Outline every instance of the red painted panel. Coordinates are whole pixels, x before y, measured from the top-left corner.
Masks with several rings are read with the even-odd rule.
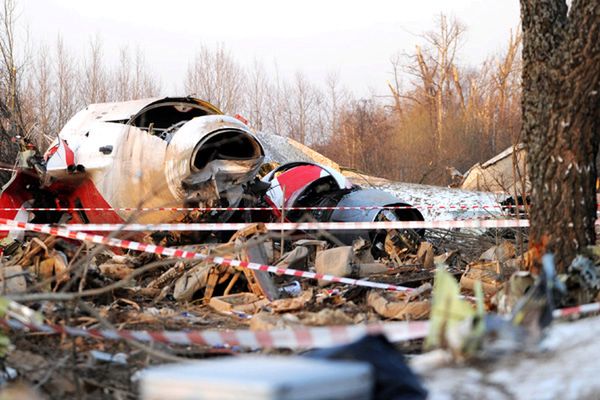
[[[315,181],[321,176],[322,168],[314,165],[307,165],[295,167],[277,176],[277,180],[280,186],[285,189],[284,194],[284,204],[287,204],[289,200],[297,191],[302,189],[307,185]]]
[[[97,189],[91,179],[85,179],[69,194],[66,200],[68,200],[69,207],[78,207],[77,200],[79,200],[82,207],[99,208],[109,208],[114,207],[106,201]],[[90,223],[122,223],[123,219],[114,211],[110,210],[111,211],[85,211],[85,214]],[[79,212],[72,212],[74,218],[69,222],[76,223],[84,223],[79,216]]]

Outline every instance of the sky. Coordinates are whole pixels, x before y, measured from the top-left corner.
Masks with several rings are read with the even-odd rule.
[[[518,0],[307,0],[300,1],[280,0],[221,0],[215,1],[191,0],[19,0],[20,20],[28,26],[30,40],[35,44],[44,43],[52,46],[59,33],[73,53],[83,54],[92,37],[99,35],[103,43],[105,57],[117,64],[119,49],[125,46],[142,48],[152,72],[159,77],[165,94],[182,94],[182,85],[188,65],[201,45],[215,46],[222,43],[243,66],[251,66],[257,60],[272,72],[276,67],[282,77],[291,78],[299,70],[313,82],[322,84],[330,73],[337,73],[342,84],[358,96],[387,95],[387,83],[391,78],[391,58],[394,54],[412,51],[422,40],[418,35],[433,28],[440,13],[455,17],[468,28],[460,55],[460,64],[475,65],[505,48],[510,31],[518,29],[519,19]]]

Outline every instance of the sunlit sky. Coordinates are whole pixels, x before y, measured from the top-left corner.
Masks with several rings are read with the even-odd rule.
[[[277,0],[225,0],[215,1],[185,0],[20,0],[20,21],[28,25],[30,39],[34,43],[44,42],[52,46],[59,32],[72,52],[81,55],[92,37],[99,35],[103,41],[105,58],[117,64],[119,48],[127,45],[131,48],[138,46],[144,51],[150,69],[160,78],[165,94],[180,92],[188,64],[201,44],[213,46],[221,42],[243,66],[251,66],[256,59],[272,70],[275,63],[282,77],[291,77],[300,70],[315,83],[322,83],[329,73],[337,72],[342,84],[358,95],[387,94],[386,84],[391,78],[390,58],[397,52],[410,52],[421,40],[418,34],[434,28],[435,19],[441,12],[459,19],[468,28],[459,61],[464,65],[476,64],[504,48],[510,31],[518,28],[519,8],[517,0],[420,0],[414,1],[392,0],[307,0],[299,1]]]

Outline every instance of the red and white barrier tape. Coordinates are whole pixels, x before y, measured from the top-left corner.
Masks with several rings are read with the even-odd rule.
[[[390,322],[361,325],[333,326],[323,327],[305,327],[290,329],[281,329],[269,331],[234,330],[174,331],[122,330],[87,329],[58,325],[25,323],[14,319],[0,319],[0,325],[16,330],[26,330],[56,334],[63,334],[97,339],[120,340],[134,340],[144,342],[156,342],[166,344],[212,346],[210,347],[235,346],[255,349],[270,348],[280,348],[301,349],[336,346],[354,341],[367,334],[384,333],[392,343],[423,338],[428,334],[428,321]]]
[[[80,232],[44,225],[32,224],[0,218],[0,224],[7,225],[13,229],[28,230],[77,240],[93,242],[99,244],[172,257],[200,260],[220,265],[230,266],[303,278],[320,280],[356,286],[360,286],[395,291],[412,291],[415,289],[396,285],[369,281],[361,279],[355,279],[292,269],[280,268],[273,266],[225,258],[217,256],[213,257],[194,252],[131,241]]]
[[[491,220],[469,219],[461,220],[411,221],[390,221],[368,222],[308,222],[264,223],[266,229],[271,231],[320,230],[330,230],[334,231],[345,230],[376,230],[399,229],[442,229],[465,228],[523,228],[529,226],[529,220],[523,219],[497,219]],[[72,224],[62,225],[61,228],[71,231],[88,231],[99,232],[106,231],[110,232],[119,231],[142,231],[146,232],[161,231],[236,231],[255,225],[254,223],[176,223],[154,224],[134,224]],[[0,219],[0,231],[13,230],[15,225],[9,224],[2,225],[2,219]],[[50,225],[38,225],[50,228]]]
[[[553,310],[553,317],[556,318],[571,316],[571,315],[584,314],[595,312],[600,312],[600,303],[591,303],[582,305],[570,307],[559,309]]]
[[[227,346],[232,347],[237,346],[251,348],[287,348],[294,349],[326,347],[349,343],[367,334],[384,333],[391,342],[397,342],[423,338],[428,334],[429,321],[387,322],[363,325],[332,326],[326,327],[305,327],[290,329],[281,329],[269,331],[229,330],[179,331],[119,330],[86,329],[53,324],[39,324],[29,323],[13,319],[0,319],[0,324],[15,330],[25,330],[111,340],[135,340],[145,342],[156,342],[166,344],[210,346],[214,347]],[[600,302],[573,307],[554,310],[553,317],[558,318],[578,314],[600,312]]]
[[[367,334],[384,333],[391,342],[399,342],[427,337],[429,326],[429,321],[387,322],[363,325],[332,326],[324,327],[303,327],[291,329],[280,329],[269,331],[231,330],[177,331],[122,330],[87,329],[53,324],[38,324],[25,322],[14,319],[0,319],[0,325],[15,330],[24,330],[99,339],[116,340],[135,340],[143,342],[154,342],[166,344],[185,345],[195,345],[215,347],[242,347],[255,349],[272,348],[279,348],[302,349],[334,346],[352,342]],[[594,312],[600,312],[600,302],[573,307],[554,310],[553,314],[554,318],[564,317],[576,314],[584,314]]]
[[[266,211],[281,210],[280,208],[262,207],[113,207],[23,207],[19,208],[11,207],[2,207],[0,210],[7,211],[63,211],[136,211],[142,212],[155,211],[241,211]],[[429,209],[452,210],[480,210],[518,208],[525,208],[521,205],[508,205],[504,206],[499,204],[445,205],[421,204],[406,206],[401,205],[389,206],[349,206],[313,207],[286,207],[284,211],[315,211],[338,210],[342,211],[359,210],[380,210],[387,209],[391,210],[400,209]]]

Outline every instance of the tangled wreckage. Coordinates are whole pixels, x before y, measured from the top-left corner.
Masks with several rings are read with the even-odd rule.
[[[18,376],[41,391],[27,392],[26,397],[66,398],[85,391],[92,398],[116,397],[171,398],[233,398],[406,399],[443,398],[449,392],[463,398],[481,398],[486,385],[515,398],[540,398],[532,382],[506,382],[512,365],[498,365],[497,374],[463,371],[471,386],[459,388],[460,382],[436,372],[429,353],[414,357],[409,364],[384,336],[360,338],[366,334],[381,333],[410,353],[442,347],[442,363],[518,353],[541,341],[553,318],[600,310],[600,305],[553,310],[554,306],[594,302],[600,290],[600,250],[592,247],[588,255],[576,258],[566,276],[555,276],[551,258],[545,257],[541,271],[532,268],[542,255],[522,249],[525,236],[515,230],[469,233],[452,229],[372,228],[381,223],[444,221],[478,217],[499,218],[505,211],[494,194],[398,183],[341,169],[334,162],[292,140],[252,131],[241,118],[226,116],[209,103],[188,96],[91,105],[71,118],[43,156],[24,141],[13,175],[0,194],[0,214],[5,236],[1,242],[0,324],[13,330],[10,337],[16,350],[0,338],[0,386]],[[222,358],[193,364],[150,367],[148,359],[201,358],[250,352],[277,353],[287,357]],[[268,231],[266,224],[292,222],[356,224],[356,229]],[[221,227],[207,231],[153,231],[144,226],[171,226],[175,223],[185,227],[201,224]],[[560,367],[562,362],[527,354],[527,362],[539,363],[539,375]],[[578,398],[600,389],[594,382],[558,397]],[[576,336],[565,323],[548,345],[561,355],[560,335]],[[125,229],[90,234],[105,223],[110,227],[142,226],[134,235]],[[592,351],[577,360],[592,365],[597,358]],[[304,355],[306,349],[333,347]],[[79,239],[100,245],[80,245]],[[589,334],[598,333],[599,320]],[[156,347],[140,347],[140,340]]]
[[[176,222],[238,222],[301,221],[372,222],[378,220],[423,220],[421,213],[406,202],[383,190],[361,188],[333,168],[312,162],[300,161],[285,163],[267,171],[274,163],[264,164],[265,151],[259,138],[240,120],[223,114],[209,103],[189,97],[141,100],[118,103],[94,104],[76,114],[66,125],[42,158],[33,148],[22,152],[18,171],[4,189],[0,198],[0,207],[66,210],[25,213],[18,210],[0,211],[0,217],[42,223],[122,223],[133,219],[141,223]],[[339,234],[339,239],[348,244],[359,237],[374,239],[374,231]],[[359,206],[405,206],[391,210],[374,208],[365,212],[358,210]],[[243,213],[241,209],[272,209],[267,215],[263,212]],[[208,211],[191,213],[175,209],[197,208]],[[317,211],[296,211],[303,208],[317,208]],[[383,238],[376,244],[383,250]],[[339,210],[349,206],[352,210]]]

